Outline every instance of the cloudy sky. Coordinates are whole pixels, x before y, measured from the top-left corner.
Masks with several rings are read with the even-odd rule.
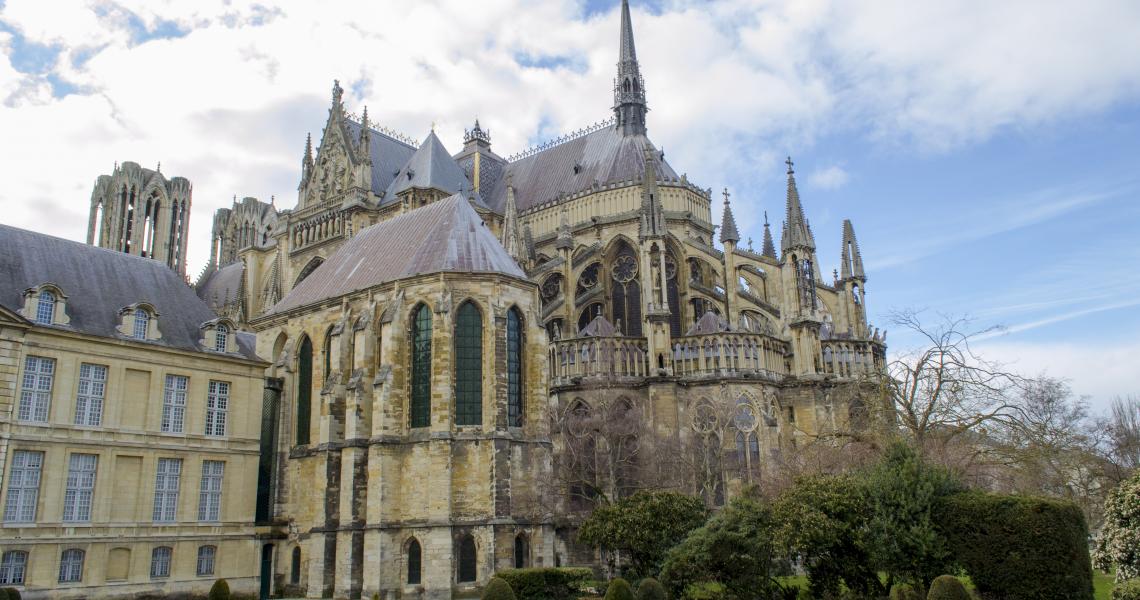
[[[800,0],[633,0],[634,26],[650,104],[650,135],[676,169],[704,187],[731,189],[740,230],[759,244],[765,210],[776,224],[783,218],[784,156],[792,154],[825,273],[838,264],[842,218],[853,218],[869,274],[867,293],[872,320],[881,322],[889,309],[909,307],[973,316],[979,325],[1004,324],[1007,333],[986,340],[984,352],[1030,374],[1045,371],[1068,379],[1099,408],[1115,395],[1140,394],[1140,34],[1140,3],[1130,0],[951,2]],[[476,116],[491,131],[496,152],[506,155],[608,117],[618,34],[617,0],[327,2],[0,0],[0,128],[8,142],[1,145],[0,222],[82,240],[93,180],[126,159],[191,179],[195,188],[190,267],[195,275],[206,261],[211,214],[237,194],[294,206],[305,133],[321,134],[333,79],[341,80],[349,109],[420,140],[433,125],[452,152]],[[896,350],[915,341],[891,336]]]

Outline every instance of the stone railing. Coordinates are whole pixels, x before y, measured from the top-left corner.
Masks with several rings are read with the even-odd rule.
[[[346,214],[341,212],[323,213],[292,226],[290,233],[292,243],[291,250],[295,251],[324,241],[336,237],[344,237],[346,225]]]
[[[564,385],[576,382],[585,378],[642,378],[648,375],[649,364],[646,338],[625,337],[615,336],[613,337],[594,337],[572,338],[555,341],[549,345],[549,363],[552,385]]]
[[[821,361],[823,372],[841,377],[855,377],[874,372],[880,368],[876,363],[876,358],[873,342],[856,340],[825,340],[820,342],[822,348]]]
[[[674,375],[685,377],[697,376],[752,375],[774,379],[787,374],[784,356],[789,352],[787,342],[763,334],[740,332],[724,332],[682,337],[673,341],[672,363]]]

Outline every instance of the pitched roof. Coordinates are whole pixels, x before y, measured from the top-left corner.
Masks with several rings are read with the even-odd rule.
[[[205,274],[204,281],[199,282],[196,288],[197,295],[215,312],[220,314],[226,302],[232,298],[237,298],[242,292],[241,288],[245,270],[243,261],[236,261]]]
[[[699,335],[723,332],[733,330],[726,320],[712,311],[707,311],[696,323],[695,322],[685,334],[686,336]]]
[[[157,261],[0,224],[0,305],[15,311],[22,309],[24,290],[46,283],[56,284],[67,298],[67,312],[70,322],[65,329],[108,338],[129,339],[118,332],[120,309],[143,302],[153,305],[159,315],[158,325],[162,338],[149,343],[185,350],[202,351],[198,344],[201,334],[200,325],[217,317],[174,270]],[[256,359],[253,334],[238,333],[239,352],[245,357]]]
[[[507,173],[511,175],[519,213],[524,212],[534,206],[555,199],[559,196],[573,194],[587,189],[595,184],[602,185],[644,177],[644,149],[650,142],[645,135],[623,136],[620,130],[610,125],[507,164],[504,173],[485,197],[489,206],[497,212],[502,213],[506,202]],[[679,181],[677,173],[662,159],[656,164],[658,181]]]
[[[457,194],[437,202],[432,203],[360,231],[267,312],[273,314],[407,277],[438,272],[490,272],[525,278],[525,274],[502,246],[463,195]]]
[[[398,193],[411,188],[437,188],[452,195],[470,187],[466,175],[432,130],[420,147],[405,164],[400,167],[399,172],[391,181],[380,204],[387,204],[395,201]]]
[[[378,195],[382,194],[394,180],[396,172],[401,169],[416,152],[416,148],[375,129],[370,127],[369,131],[370,153],[372,161],[372,192]],[[345,117],[344,124],[350,140],[358,140],[360,136],[361,124]]]

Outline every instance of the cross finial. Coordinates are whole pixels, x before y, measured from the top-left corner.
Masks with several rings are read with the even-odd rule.
[[[160,173],[161,171],[161,161],[158,161],[156,169],[156,171]]]
[[[730,194],[726,186],[723,191],[723,195],[725,204],[729,203]]]
[[[434,132],[435,132],[436,126],[436,122],[434,119],[431,124],[431,131]]]
[[[787,173],[789,174],[793,174],[794,173],[793,166],[794,164],[790,156],[788,156],[785,162],[786,166],[787,164],[788,169]]]
[[[764,214],[764,223],[766,227],[769,224],[768,219],[767,211],[765,209]]]
[[[749,237],[748,240],[748,245],[749,251],[752,251],[753,247],[753,241],[751,237]]]

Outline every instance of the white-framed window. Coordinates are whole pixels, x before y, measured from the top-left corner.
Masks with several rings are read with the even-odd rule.
[[[100,426],[105,395],[108,370],[106,366],[83,363],[80,367],[80,375],[76,402],[75,425]]]
[[[165,384],[161,428],[162,432],[180,433],[184,432],[184,422],[188,385],[188,377],[176,375],[167,375]]]
[[[49,290],[44,289],[39,292],[37,300],[36,318],[35,319],[36,323],[44,325],[49,325],[53,323],[57,301],[56,295]]]
[[[135,308],[132,332],[132,338],[143,340],[147,339],[147,335],[150,321],[150,314],[145,308]]]
[[[172,555],[172,547],[161,546],[152,549],[152,559],[150,573],[151,578],[158,578],[169,577],[171,569]]]
[[[18,420],[33,422],[47,422],[48,418],[54,374],[55,360],[51,358],[26,356],[18,414]]]
[[[198,547],[197,565],[196,574],[199,576],[210,576],[214,574],[217,549],[216,546],[208,545]]]
[[[153,514],[153,521],[157,523],[173,523],[176,518],[182,460],[170,458],[159,458],[156,471],[155,492]]]
[[[15,450],[13,454],[12,464],[8,476],[8,489],[4,514],[4,521],[10,523],[31,523],[35,521],[37,508],[39,487],[43,463],[44,453],[37,451]]]
[[[28,553],[24,551],[15,550],[4,552],[0,560],[0,584],[7,585],[21,585],[24,583],[28,559]]]
[[[205,434],[211,436],[224,436],[226,432],[226,424],[230,384],[226,382],[215,381],[211,380],[208,387],[207,408]]]
[[[62,583],[81,582],[85,557],[85,550],[77,549],[69,549],[62,552],[60,562],[59,576],[58,581]]]
[[[229,327],[224,324],[218,324],[215,329],[214,350],[218,352],[226,352],[227,348],[227,338],[229,334]]]
[[[89,454],[71,454],[69,460],[69,469],[64,502],[63,521],[68,522],[90,522],[92,500],[96,477],[98,459],[97,455]]]
[[[220,511],[222,495],[222,487],[225,463],[221,461],[214,461],[208,460],[202,462],[202,475],[201,480],[198,513],[198,520],[205,522],[216,522],[220,520]]]

